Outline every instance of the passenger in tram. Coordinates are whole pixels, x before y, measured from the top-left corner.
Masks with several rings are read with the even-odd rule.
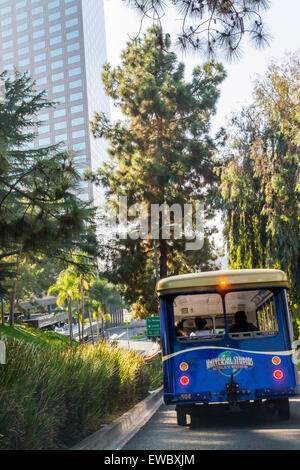
[[[175,325],[175,329],[176,337],[185,336],[187,336],[187,333],[184,331],[183,326],[183,320],[180,321],[176,323],[178,324]]]
[[[247,316],[245,312],[245,311],[240,310],[242,311],[237,311],[235,315],[235,323],[228,332],[233,333],[248,332],[255,331],[259,331],[257,327],[251,323],[250,324],[247,320]]]
[[[207,324],[207,322],[204,318],[200,317],[196,317],[195,319],[196,331],[194,328],[189,334],[189,336],[205,336],[209,334],[211,333],[207,330],[205,330],[205,328]]]

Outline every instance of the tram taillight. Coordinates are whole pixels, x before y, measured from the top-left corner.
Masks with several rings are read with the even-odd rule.
[[[181,385],[185,386],[189,384],[189,378],[186,376],[182,376],[180,379],[180,381]]]
[[[181,371],[184,371],[188,370],[189,367],[187,363],[185,362],[180,363],[180,367],[179,365]]]
[[[283,372],[280,370],[275,370],[273,374],[275,378],[275,379],[280,380],[283,378]]]

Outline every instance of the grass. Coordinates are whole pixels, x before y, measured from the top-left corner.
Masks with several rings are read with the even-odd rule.
[[[145,334],[141,334],[139,335],[133,336],[128,339],[141,339],[147,337],[147,335]]]
[[[27,343],[43,345],[49,343],[62,345],[69,345],[69,337],[64,335],[59,334],[53,331],[48,331],[42,332],[33,328],[26,326],[17,325],[13,328],[7,325],[4,326],[0,325],[0,336],[8,339],[11,338],[18,340],[23,340]],[[79,344],[77,340],[73,340],[75,344]]]
[[[1,365],[0,386],[0,449],[55,449],[68,448],[95,431],[114,417],[126,411],[140,400],[146,397],[150,388],[149,365],[144,364],[142,357],[136,351],[128,351],[113,347],[109,343],[103,342],[96,346],[77,344],[77,347],[70,348],[65,342],[66,338],[52,332],[42,333],[32,329],[17,326],[13,329],[9,327],[0,327],[0,338],[6,342],[7,361],[6,365]]]

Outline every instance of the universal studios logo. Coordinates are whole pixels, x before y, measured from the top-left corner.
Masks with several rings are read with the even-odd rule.
[[[111,239],[112,237],[124,240],[128,238],[134,240],[148,240],[150,235],[153,241],[161,239],[167,240],[171,239],[171,231],[173,231],[173,239],[186,239],[185,250],[201,250],[204,244],[204,206],[197,201],[190,204],[184,204],[183,207],[179,204],[174,204],[170,206],[167,203],[146,205],[142,203],[128,206],[127,196],[119,198],[118,205],[118,212],[112,215],[107,213],[102,215],[102,226]]]
[[[242,370],[252,368],[254,365],[253,359],[251,357],[247,357],[241,356],[237,353],[233,351],[224,351],[216,358],[207,360],[206,363],[207,370],[211,370],[218,371],[223,375],[227,376],[236,375]]]

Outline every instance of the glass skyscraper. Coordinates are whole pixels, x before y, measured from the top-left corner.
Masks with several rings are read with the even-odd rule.
[[[106,152],[105,142],[99,139],[94,140],[89,131],[89,121],[93,116],[95,111],[102,111],[109,115],[109,101],[104,92],[101,80],[101,72],[103,64],[106,60],[106,50],[103,0],[0,0],[0,69],[13,73],[15,68],[22,72],[27,71],[36,82],[36,90],[47,89],[47,99],[57,102],[56,108],[45,110],[38,117],[43,123],[39,130],[39,134],[33,146],[40,147],[62,142],[64,147],[72,149],[76,152],[75,163],[82,174],[87,167],[93,170],[99,167],[105,158]],[[83,200],[94,199],[95,203],[99,204],[100,193],[92,185],[82,181],[79,193]]]

